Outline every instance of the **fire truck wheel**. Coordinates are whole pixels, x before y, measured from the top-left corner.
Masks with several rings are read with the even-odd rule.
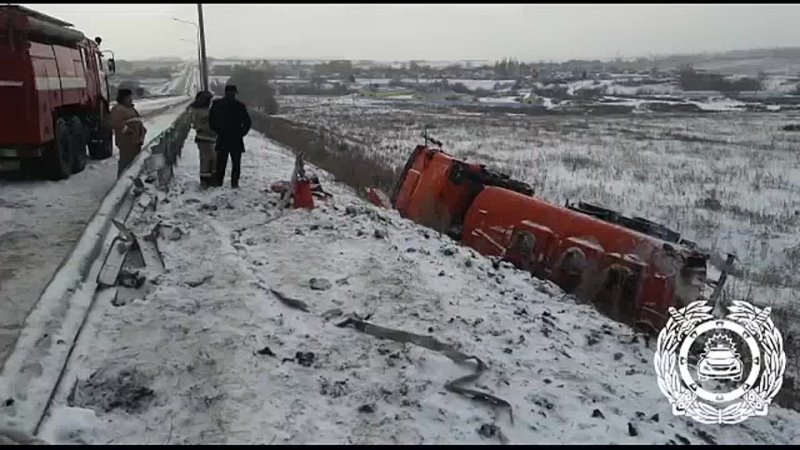
[[[59,180],[67,178],[72,174],[72,155],[69,129],[66,122],[62,117],[55,120],[55,138],[52,143],[51,148],[47,155],[45,164],[48,178],[55,180]]]
[[[92,159],[101,160],[106,159],[113,156],[113,131],[108,127],[101,127],[94,138],[88,143],[89,153]],[[97,141],[93,140],[97,138]]]
[[[73,117],[70,121],[70,132],[72,156],[73,157],[71,169],[72,173],[78,173],[84,170],[87,162],[86,143],[86,134],[84,125],[79,118]]]

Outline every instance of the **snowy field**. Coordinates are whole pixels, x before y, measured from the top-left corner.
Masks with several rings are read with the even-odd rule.
[[[281,115],[365,145],[355,148],[374,155],[399,170],[421,138],[423,128],[443,142],[446,150],[473,161],[480,161],[534,185],[539,196],[561,204],[565,199],[589,201],[656,220],[707,246],[721,257],[729,250],[736,253],[751,279],[775,286],[800,287],[800,250],[795,239],[800,230],[800,134],[781,131],[784,124],[800,121],[799,113],[739,113],[703,115],[654,114],[605,117],[568,116],[558,117],[531,117],[522,115],[444,111],[439,108],[400,108],[388,102],[348,97],[333,98],[298,96],[281,98]]]
[[[415,146],[422,143],[421,132],[426,126],[430,135],[443,142],[445,150],[473,161],[484,163],[534,185],[537,195],[561,205],[566,200],[591,202],[662,223],[710,250],[718,265],[729,251],[737,254],[739,273],[728,286],[727,294],[765,305],[775,305],[791,317],[800,317],[800,174],[800,133],[782,132],[783,125],[800,122],[799,112],[766,113],[662,114],[642,114],[607,117],[578,116],[540,117],[495,113],[469,113],[423,106],[399,106],[395,103],[350,97],[287,96],[279,99],[283,116],[331,133],[350,143],[350,149],[376,155],[382,163],[400,169]],[[792,373],[800,368],[800,354],[791,353],[789,363]],[[787,327],[796,327],[796,319],[778,318]],[[798,332],[784,329],[790,335]]]
[[[115,157],[99,161],[89,160],[84,171],[61,181],[0,179],[0,300],[0,370],[13,347],[25,319],[41,293],[64,258],[69,253],[98,206],[116,180],[118,151],[115,146]],[[168,100],[140,101],[138,106],[143,109],[154,102],[153,111],[177,104],[172,108],[146,118],[145,125],[148,130],[147,139],[152,139],[170,126],[182,111],[188,99],[184,97]]]
[[[280,210],[269,184],[288,178],[294,161],[289,152],[252,132],[246,139],[241,190],[199,191],[197,149],[189,136],[169,194],[160,194],[155,216],[131,224],[142,234],[160,222],[159,244],[167,271],[158,277],[150,273],[140,296],[128,302],[103,301],[96,304],[73,353],[62,384],[40,434],[46,441],[68,443],[443,443],[781,443],[797,443],[800,414],[772,406],[769,416],[734,426],[705,426],[675,418],[657,386],[650,347],[625,327],[602,317],[593,308],[564,299],[558,288],[509,267],[493,269],[490,261],[386,210],[379,210],[356,199],[353,193],[313,167],[333,197],[312,211]],[[417,346],[381,340],[336,324],[348,313],[357,313],[377,325],[433,336],[485,361],[489,368],[474,385],[510,402],[514,415],[444,390],[444,383],[471,371],[432,351]],[[290,308],[270,293],[270,288],[308,304],[308,313]]]

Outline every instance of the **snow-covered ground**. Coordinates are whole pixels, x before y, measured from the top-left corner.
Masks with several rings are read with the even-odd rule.
[[[169,193],[160,196],[154,216],[131,224],[141,234],[160,222],[159,242],[167,273],[149,278],[144,293],[124,304],[106,299],[95,305],[80,338],[40,436],[51,442],[129,443],[498,443],[503,438],[512,443],[798,443],[800,414],[772,406],[769,415],[734,426],[703,426],[675,416],[657,387],[652,350],[627,328],[563,296],[557,287],[506,266],[494,270],[489,260],[391,212],[363,204],[352,192],[311,166],[334,197],[311,211],[279,209],[269,184],[288,178],[293,165],[291,153],[253,132],[247,137],[241,189],[199,190],[197,150],[189,135]],[[482,359],[489,367],[475,386],[510,402],[514,415],[444,390],[444,384],[473,370],[425,348],[378,339],[336,324],[348,313],[368,315],[371,323],[438,338]],[[309,304],[309,312],[291,309],[270,293],[270,288]]]
[[[115,157],[100,161],[89,160],[84,171],[61,181],[24,181],[9,179],[0,179],[0,370],[13,347],[25,319],[41,293],[64,258],[70,251],[103,198],[116,180],[118,151],[115,146]],[[145,119],[148,140],[155,137],[170,126],[181,112],[188,99],[184,97],[178,105],[161,113]],[[169,103],[158,106],[163,109]]]

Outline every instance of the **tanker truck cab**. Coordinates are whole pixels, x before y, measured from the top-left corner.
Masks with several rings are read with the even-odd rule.
[[[84,170],[88,155],[97,160],[113,156],[113,140],[109,117],[109,95],[108,82],[99,45],[101,39],[90,40],[68,23],[20,6],[2,5],[0,9],[0,125],[0,163],[3,167],[16,165],[29,173],[38,173],[55,180],[66,178]],[[113,70],[113,58],[108,65]]]

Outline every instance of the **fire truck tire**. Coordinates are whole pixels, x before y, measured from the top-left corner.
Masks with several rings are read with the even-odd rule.
[[[79,118],[74,117],[69,121],[70,129],[70,138],[72,154],[72,164],[71,169],[72,173],[78,173],[84,170],[87,162],[87,156],[86,133],[84,125]]]
[[[46,175],[52,180],[59,180],[67,178],[72,174],[72,157],[69,128],[66,121],[61,117],[55,120],[54,132],[55,137],[52,143],[51,150],[45,157]]]
[[[101,160],[106,159],[113,156],[113,131],[108,127],[101,127],[98,131],[95,137],[99,142],[91,140],[88,145],[90,155],[92,159]]]

